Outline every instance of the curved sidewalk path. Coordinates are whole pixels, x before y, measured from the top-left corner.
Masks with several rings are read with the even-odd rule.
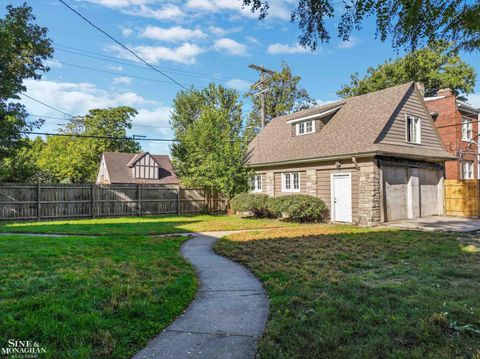
[[[206,232],[193,234],[194,238],[186,242],[181,249],[182,255],[191,262],[196,269],[201,283],[195,299],[190,305],[184,314],[178,318],[133,358],[135,359],[180,358],[253,358],[255,354],[257,341],[263,332],[268,315],[268,300],[261,284],[245,267],[213,252],[212,247],[218,238],[233,232]]]

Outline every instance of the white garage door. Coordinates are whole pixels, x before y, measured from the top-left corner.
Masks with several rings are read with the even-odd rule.
[[[441,170],[426,168],[415,168],[395,166],[382,166],[382,170],[384,181],[384,193],[385,221],[391,221],[437,215],[443,214],[443,210],[441,194],[442,179]]]
[[[407,168],[403,167],[393,167],[390,166],[386,167],[382,167],[384,182],[384,193],[385,199],[384,203],[385,207],[385,221],[392,221],[406,219],[408,215],[407,208],[408,177]]]
[[[440,206],[441,201],[439,198],[439,184],[440,180],[439,171],[434,169],[418,169],[419,176],[420,190],[420,216],[422,217],[442,214]]]

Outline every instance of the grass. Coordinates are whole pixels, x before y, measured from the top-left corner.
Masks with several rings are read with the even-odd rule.
[[[480,253],[469,245],[460,243],[454,236],[446,234],[394,230],[378,231],[346,228],[349,233],[321,227],[305,230],[299,228],[235,234],[218,242],[215,251],[249,267],[263,282],[271,302],[269,322],[258,348],[259,358],[480,358]]]
[[[36,341],[47,350],[46,358],[129,358],[144,346],[177,316],[181,313],[194,297],[197,285],[194,269],[179,255],[179,246],[187,238],[166,238],[122,236],[90,238],[82,237],[33,237],[12,235],[0,237],[0,348],[5,347],[7,339],[30,340]]]
[[[269,228],[282,227],[294,227],[299,226],[298,224],[283,222],[273,219],[260,219],[242,218],[238,216],[230,215],[183,215],[181,216],[140,217],[104,218],[76,220],[47,221],[41,222],[28,222],[6,223],[0,225],[0,232],[7,233],[31,233],[62,234],[85,235],[146,235],[165,234],[183,232],[212,231]]]

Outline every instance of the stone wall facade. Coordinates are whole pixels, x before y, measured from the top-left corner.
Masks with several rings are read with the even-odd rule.
[[[306,172],[306,194],[309,195],[313,196],[317,196],[317,176],[316,169],[307,169]]]
[[[272,171],[267,171],[266,174],[266,194],[271,197],[274,197],[275,193],[275,189],[274,172]]]
[[[371,166],[365,166],[360,168],[359,179],[359,199],[358,220],[358,224],[364,226],[375,226],[380,224],[382,219],[381,216],[381,202],[382,198],[381,193],[381,187],[380,180],[381,182],[380,170],[376,159]]]

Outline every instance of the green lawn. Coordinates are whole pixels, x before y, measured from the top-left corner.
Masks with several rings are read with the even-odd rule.
[[[29,222],[5,223],[0,226],[0,232],[65,234],[86,235],[148,235],[184,232],[254,229],[282,227],[294,227],[298,224],[283,222],[273,219],[260,219],[242,218],[238,216],[218,215],[184,215],[182,216],[141,217],[103,218],[95,219]]]
[[[47,348],[47,358],[129,358],[140,349],[181,313],[194,297],[197,285],[194,269],[179,255],[179,246],[186,238],[172,238],[121,236],[92,238],[82,237],[30,237],[18,235],[0,236],[0,347],[6,347],[6,339],[32,340]],[[85,233],[95,233],[94,226],[89,226]],[[42,228],[42,224],[37,224],[36,228]],[[136,228],[132,221],[130,226]]]
[[[259,344],[258,355],[263,358],[480,358],[480,251],[473,245],[461,244],[453,235],[396,230],[384,231],[355,230],[345,234],[296,228],[234,235],[217,243],[216,251],[246,265],[258,276],[263,283],[271,301],[270,316],[266,331]]]

